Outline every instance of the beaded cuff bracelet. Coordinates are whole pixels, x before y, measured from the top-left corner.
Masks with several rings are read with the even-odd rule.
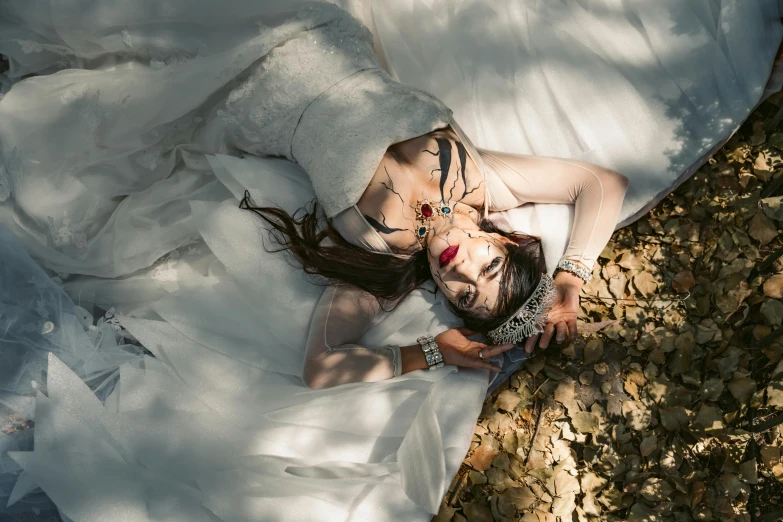
[[[557,266],[557,270],[558,269],[569,272],[577,276],[582,279],[585,283],[589,282],[592,276],[591,270],[584,265],[580,263],[566,259],[561,259]]]
[[[417,341],[420,344],[430,370],[436,369],[444,366],[443,357],[432,335],[426,335],[418,338]]]

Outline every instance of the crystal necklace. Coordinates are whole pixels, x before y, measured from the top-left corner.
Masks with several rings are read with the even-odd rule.
[[[442,217],[446,217],[452,214],[459,214],[471,217],[469,213],[456,209],[449,205],[445,204],[435,204],[427,199],[422,200],[418,200],[415,208],[416,214],[416,227],[415,234],[423,250],[426,248],[426,238],[427,234],[431,228],[431,221],[435,216]]]

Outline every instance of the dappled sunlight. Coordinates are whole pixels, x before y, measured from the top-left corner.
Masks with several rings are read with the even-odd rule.
[[[486,516],[544,520],[550,515],[592,517],[602,520],[649,520],[682,516],[708,520],[773,520],[780,519],[779,502],[783,481],[780,457],[783,395],[780,336],[782,319],[779,251],[780,145],[779,114],[782,95],[778,92],[757,108],[741,131],[681,186],[636,223],[616,231],[582,293],[582,340],[543,349],[485,402],[468,456],[441,508],[439,519],[448,519],[458,511],[468,518]]]
[[[4,371],[29,388],[0,389],[0,416],[16,412],[0,434],[0,470],[21,475],[13,494],[14,510],[48,496],[69,519],[264,520],[428,520],[443,501],[438,521],[569,519],[731,517],[760,507],[757,494],[780,467],[780,436],[770,412],[783,404],[775,330],[783,321],[782,294],[766,272],[750,276],[751,265],[779,243],[775,223],[782,215],[773,193],[783,137],[755,125],[634,227],[617,232],[584,294],[631,301],[621,304],[583,300],[583,321],[615,318],[581,341],[540,351],[485,401],[487,373],[446,367],[373,382],[357,382],[367,375],[333,358],[322,368],[348,384],[314,390],[304,368],[309,327],[325,281],[304,273],[273,241],[256,215],[236,207],[247,190],[257,204],[278,204],[291,213],[321,193],[364,190],[353,178],[374,171],[390,140],[402,140],[448,124],[448,108],[479,147],[587,160],[628,175],[632,182],[620,220],[634,217],[674,189],[742,122],[759,98],[782,33],[774,0],[748,0],[747,17],[732,2],[592,2],[334,0],[373,24],[399,85],[377,70],[364,30],[329,6],[299,11],[305,1],[251,0],[216,2],[121,0],[55,2],[0,2],[3,95],[0,102],[0,205],[0,218],[49,271],[41,280],[59,292],[62,283],[78,304],[110,311],[97,322],[87,311],[46,310],[47,293],[26,288],[34,320],[4,330],[2,353]],[[424,289],[366,332],[368,346],[411,345],[421,333],[442,331],[456,324],[443,299]],[[17,353],[48,353],[52,337],[81,351],[8,364]],[[670,308],[644,304],[667,289],[694,292]]]

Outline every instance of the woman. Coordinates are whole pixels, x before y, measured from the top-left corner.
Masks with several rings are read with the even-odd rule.
[[[0,101],[0,220],[69,292],[47,285],[49,307],[37,304],[40,271],[3,234],[2,288],[17,288],[28,298],[23,323],[10,326],[18,342],[1,344],[2,356],[34,345],[44,347],[16,378],[3,379],[0,400],[36,422],[34,451],[27,430],[0,439],[2,465],[15,484],[0,493],[12,509],[22,509],[39,487],[70,520],[104,520],[108,512],[133,520],[429,520],[438,508],[468,448],[487,389],[487,373],[451,365],[432,371],[406,371],[424,365],[417,337],[435,335],[446,362],[484,365],[505,340],[538,325],[547,303],[550,290],[538,280],[542,259],[534,241],[517,248],[478,221],[494,209],[517,230],[510,209],[526,201],[576,202],[578,215],[566,259],[592,264],[613,225],[605,206],[593,206],[601,185],[606,205],[626,188],[616,169],[632,179],[621,218],[626,219],[675,186],[680,175],[737,126],[759,99],[782,33],[776,1],[711,0],[643,2],[386,2],[375,22],[399,84],[380,69],[366,29],[334,7],[267,0],[206,1],[112,0],[12,0],[0,4],[0,52],[10,58]],[[289,215],[315,197],[334,227],[333,251],[312,232],[287,228],[281,239],[303,262],[295,267],[263,248],[265,222],[236,206],[246,190],[258,208],[282,207]],[[124,350],[112,336],[135,339],[153,353],[121,366],[119,383],[102,403],[81,380],[115,370]],[[468,309],[465,322],[497,339],[495,348],[466,342],[445,303]],[[91,318],[78,307],[115,306],[120,318],[105,318],[89,338],[69,334]],[[508,297],[537,306],[492,329]],[[303,278],[301,267],[361,289],[315,287]],[[331,253],[361,266],[347,276],[326,271],[341,265],[317,257]],[[426,91],[447,102],[478,145],[504,153],[473,150],[446,106]],[[575,292],[559,292],[569,334]],[[586,159],[609,168],[576,162],[505,154],[512,152]],[[559,221],[542,221],[541,242],[564,227]],[[417,209],[425,221],[425,247],[415,244]],[[305,358],[307,383],[317,388],[350,381],[376,380],[313,391],[301,385]],[[386,272],[370,251],[379,251],[396,279],[378,282]],[[430,277],[443,288],[426,283],[398,304],[394,301]],[[326,347],[356,348],[344,360]],[[452,219],[436,214],[436,202],[454,210]],[[265,211],[266,218],[285,226],[286,216]],[[549,335],[563,322],[550,312]],[[432,215],[416,202],[429,198]],[[429,82],[423,91],[405,86]],[[522,129],[506,113],[525,120]],[[551,186],[537,182],[541,171]]]
[[[335,227],[323,237],[338,241],[338,234],[357,249],[343,245],[323,257],[315,231],[314,212],[306,225],[311,237],[293,234],[294,221],[277,212],[277,228],[306,271],[348,283],[384,300],[398,300],[431,277],[470,329],[487,333],[511,318],[537,288],[543,268],[543,257],[531,244],[519,248],[496,228],[478,223],[492,210],[505,210],[529,202],[578,204],[571,243],[564,259],[572,259],[581,264],[559,263],[561,271],[581,272],[581,278],[565,273],[556,277],[560,295],[541,344],[546,347],[558,323],[558,339],[564,339],[568,327],[575,336],[579,289],[614,228],[622,203],[627,181],[621,174],[584,163],[485,152],[487,162],[460,131],[446,106],[430,94],[394,82],[378,63],[369,31],[348,13],[329,4],[313,4],[298,13],[311,29],[291,37],[241,74],[215,106],[199,139],[214,151],[223,147],[259,155],[282,155],[305,168],[317,197]],[[367,379],[375,380],[426,367],[423,352],[414,346],[387,348],[368,354],[358,372],[352,365],[360,358],[355,346],[374,308],[340,319],[340,343],[335,344],[327,320],[332,301],[366,302],[365,298],[326,292],[308,346],[304,380],[317,387]],[[468,341],[459,330],[436,338],[446,364],[501,370],[484,359],[513,348],[510,343],[494,348]],[[344,324],[356,325],[352,335],[345,337]],[[339,352],[338,346],[352,350],[353,358]],[[388,254],[407,256],[422,252],[408,261]],[[378,284],[388,275],[392,286]],[[378,253],[358,255],[358,248]],[[347,313],[344,303],[336,308]],[[533,338],[526,347],[532,352]]]
[[[357,203],[335,215],[321,232],[316,208],[297,221],[283,211],[256,207],[242,202],[273,226],[281,243],[294,254],[306,272],[327,277],[332,284],[348,284],[325,290],[310,328],[303,379],[308,386],[319,388],[350,382],[380,380],[415,370],[438,367],[438,362],[429,365],[421,345],[373,349],[360,346],[360,338],[391,302],[398,301],[431,278],[466,326],[440,333],[433,339],[444,363],[503,372],[503,368],[486,360],[515,347],[512,342],[491,346],[465,338],[472,332],[488,333],[500,327],[522,307],[542,281],[545,265],[538,240],[502,231],[486,218],[488,210],[506,210],[528,202],[577,204],[570,244],[553,280],[559,294],[545,327],[546,311],[542,309],[534,333],[544,332],[540,347],[546,348],[557,327],[557,341],[561,343],[569,332],[575,339],[580,287],[589,279],[592,266],[614,228],[628,181],[618,173],[588,163],[477,150],[449,126],[390,146]],[[526,336],[526,352],[532,352],[537,335]]]

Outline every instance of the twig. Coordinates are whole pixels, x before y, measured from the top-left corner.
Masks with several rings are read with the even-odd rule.
[[[535,396],[541,389],[550,379],[548,378],[546,379],[545,379],[543,383],[533,392],[532,397],[536,397]]]
[[[759,433],[765,431],[783,423],[783,413],[778,413],[778,414],[767,420],[759,424],[750,426],[745,430],[752,433]]]
[[[536,425],[533,436],[531,440],[525,460],[525,466],[527,466],[536,438],[539,432],[541,421],[543,414],[543,407],[538,408],[538,400],[536,403],[536,407],[538,411],[538,415]]]
[[[771,196],[783,185],[783,176],[778,176],[770,182],[762,191],[760,195],[760,200]],[[780,165],[776,165],[772,170],[778,170],[779,166]]]
[[[452,503],[464,486],[464,484],[467,480],[468,476],[468,473],[464,473],[459,479],[450,492],[446,500],[446,504],[453,507]]]
[[[750,281],[761,273],[769,269],[773,264],[783,253],[783,247],[780,247],[774,252],[766,258],[760,263],[754,266],[749,275],[746,281]],[[783,176],[780,177],[783,179]]]

